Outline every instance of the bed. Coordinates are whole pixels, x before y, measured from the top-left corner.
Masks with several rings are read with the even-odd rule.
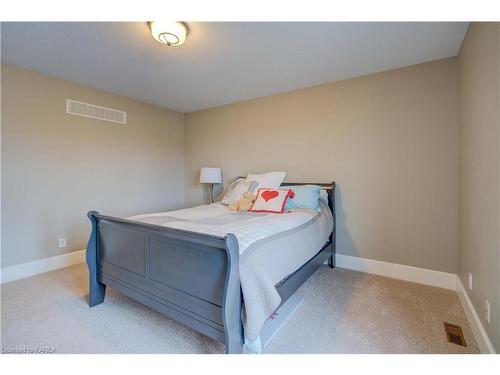
[[[86,257],[89,273],[89,306],[94,306],[103,302],[107,285],[146,305],[224,344],[226,353],[242,353],[245,339],[255,340],[268,318],[293,295],[309,276],[327,260],[330,267],[335,268],[335,183],[315,183],[327,192],[319,213],[302,210],[287,214],[228,213],[227,208],[214,204],[163,213],[139,215],[126,219],[102,215],[94,211],[88,213],[92,226]],[[293,186],[309,183],[288,183],[282,185]]]

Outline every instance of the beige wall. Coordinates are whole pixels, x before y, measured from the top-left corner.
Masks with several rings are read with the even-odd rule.
[[[457,81],[456,58],[452,58],[391,71],[187,114],[185,118],[186,200],[188,204],[200,203],[204,198],[202,187],[197,181],[200,166],[222,166],[226,180],[252,172],[283,170],[288,172],[287,181],[336,181],[338,185],[337,197],[338,213],[338,251],[344,254],[456,273],[457,247]]]
[[[276,169],[288,170],[288,180],[337,181],[338,230],[339,253],[451,272],[456,272],[457,131],[456,58],[429,63],[193,113],[183,115],[14,67],[2,66],[2,141],[3,267],[84,248],[89,227],[84,214],[92,208],[113,215],[126,215],[182,206],[185,198],[188,205],[202,202],[205,197],[197,180],[199,168],[205,165],[222,166],[227,180],[241,174]],[[125,126],[67,115],[64,110],[66,97],[128,111],[128,122]],[[60,233],[67,233],[69,243],[66,249],[56,247]],[[184,171],[187,192],[184,198]]]
[[[2,233],[2,267],[9,266],[85,248],[90,228],[86,215],[87,211],[94,210],[113,215],[125,215],[183,206],[184,196],[183,114],[177,113],[29,71],[2,65]],[[65,98],[82,101],[126,111],[129,123],[122,125],[65,114]],[[58,249],[58,235],[67,233],[68,245],[66,249]]]
[[[499,114],[500,98],[499,92],[500,76],[500,23],[471,23],[459,55],[460,120],[459,125],[459,187],[458,274],[464,286],[468,285],[468,271],[473,274],[473,290],[468,292],[489,336],[498,352],[500,352],[500,185],[500,118]],[[489,299],[492,309],[491,324],[486,323],[484,311],[485,299]]]

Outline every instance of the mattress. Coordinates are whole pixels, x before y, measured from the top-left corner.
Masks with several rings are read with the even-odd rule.
[[[240,257],[240,279],[244,302],[243,319],[245,334],[250,340],[254,340],[259,334],[266,321],[279,306],[281,301],[276,285],[299,268],[316,254],[327,241],[333,228],[333,218],[330,210],[324,201],[320,199],[320,212],[309,209],[299,209],[281,214],[269,213],[237,212],[231,211],[225,206],[219,203],[166,212],[132,216],[127,219],[163,226],[224,237],[228,233],[234,234],[238,242]]]

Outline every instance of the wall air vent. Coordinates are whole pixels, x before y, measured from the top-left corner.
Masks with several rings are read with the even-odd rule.
[[[107,121],[123,124],[126,124],[127,122],[126,112],[104,107],[68,99],[66,101],[66,113],[75,115]]]

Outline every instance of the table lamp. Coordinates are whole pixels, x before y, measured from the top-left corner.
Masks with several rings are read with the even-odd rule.
[[[221,168],[213,167],[202,167],[200,173],[200,183],[206,184],[210,184],[210,203],[213,203],[214,199],[214,184],[222,184],[222,172]]]

